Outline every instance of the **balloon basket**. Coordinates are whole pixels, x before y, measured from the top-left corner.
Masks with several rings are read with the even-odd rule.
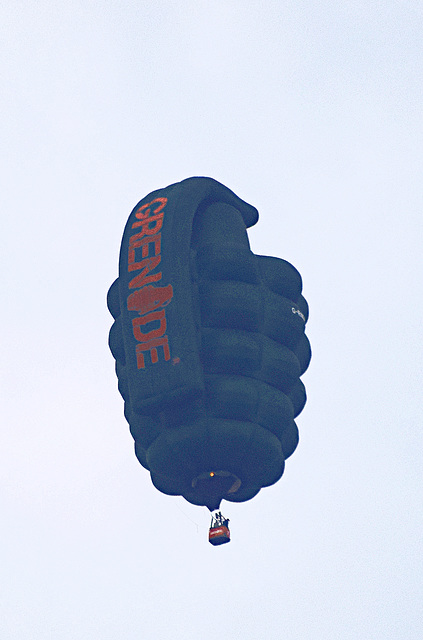
[[[230,532],[227,526],[220,526],[218,527],[213,527],[209,529],[209,541],[212,545],[216,546],[230,542]]]

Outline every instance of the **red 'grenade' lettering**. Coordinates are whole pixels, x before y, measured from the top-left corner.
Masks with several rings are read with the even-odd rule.
[[[163,287],[156,287],[151,285],[147,285],[141,289],[136,290],[128,296],[127,303],[128,310],[137,311],[141,315],[148,313],[162,306],[163,307],[167,305],[171,300],[173,296],[173,289],[171,284]]]
[[[127,307],[129,311],[138,311],[138,316],[132,319],[133,335],[137,341],[136,348],[137,369],[142,369],[146,367],[144,353],[149,351],[152,364],[158,363],[159,359],[157,348],[162,346],[165,362],[171,358],[168,340],[166,333],[167,324],[166,320],[165,307],[170,303],[173,297],[173,290],[172,285],[156,286],[150,283],[158,283],[162,278],[162,272],[150,273],[161,263],[161,235],[160,231],[163,225],[164,209],[167,203],[167,198],[157,198],[140,207],[135,213],[136,222],[132,223],[132,228],[142,229],[130,237],[128,251],[128,272],[141,271],[129,282],[129,289],[136,289],[130,293],[127,299]]]

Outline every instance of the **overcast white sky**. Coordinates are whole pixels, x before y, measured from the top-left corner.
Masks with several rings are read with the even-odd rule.
[[[4,0],[0,11],[1,73],[1,191],[2,352],[0,637],[4,640],[211,640],[221,636],[235,640],[421,640],[422,631],[422,363],[423,4],[416,0],[273,1],[239,0],[33,2]],[[216,549],[207,543],[208,511],[159,493],[135,458],[107,342],[111,318],[105,306],[106,291],[116,276],[122,229],[133,206],[151,191],[193,175],[213,176],[260,210],[260,222],[249,234],[254,252],[287,258],[301,271],[311,311],[308,330],[314,360],[304,378],[310,400],[298,420],[301,441],[281,481],[245,504],[222,504],[231,521],[232,543]]]

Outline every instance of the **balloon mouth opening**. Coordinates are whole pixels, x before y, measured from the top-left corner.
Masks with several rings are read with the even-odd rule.
[[[240,478],[234,474],[223,470],[212,470],[201,473],[193,479],[191,485],[193,489],[202,493],[217,494],[223,496],[229,494],[233,494],[237,492],[242,484]]]

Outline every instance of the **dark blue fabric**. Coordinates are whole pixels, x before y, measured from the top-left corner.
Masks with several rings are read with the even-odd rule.
[[[141,464],[149,470],[155,487],[166,493],[183,496],[192,503],[217,508],[221,500],[241,501],[251,499],[262,487],[275,483],[282,475],[286,458],[292,454],[298,444],[298,432],[294,419],[304,407],[306,396],[300,377],[310,363],[311,349],[303,330],[309,313],[307,303],[301,293],[301,276],[291,264],[278,258],[254,255],[250,250],[246,229],[258,221],[257,211],[224,186],[209,178],[191,178],[149,194],[135,207],[125,228],[120,252],[119,277],[109,289],[108,306],[115,320],[110,332],[109,344],[115,358],[120,391],[125,401],[125,414],[135,441],[136,454]]]

